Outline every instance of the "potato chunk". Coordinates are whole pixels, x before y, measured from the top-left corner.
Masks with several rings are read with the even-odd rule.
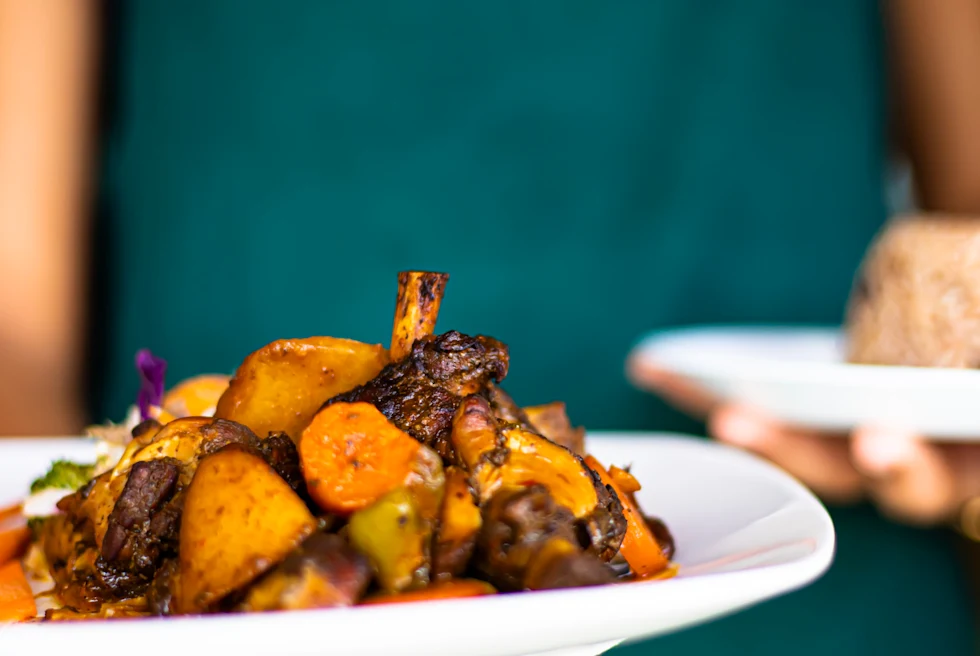
[[[350,390],[374,378],[388,362],[388,352],[383,346],[367,344],[352,340],[327,337],[311,337],[304,339],[286,339],[273,342],[250,354],[239,367],[228,388],[218,401],[215,416],[245,424],[261,438],[272,432],[286,432],[295,442],[325,401],[337,395]]]
[[[201,460],[186,495],[180,535],[179,576],[180,584],[175,604],[177,613],[186,614],[206,611],[231,592],[242,587],[281,561],[315,529],[316,521],[304,503],[275,471],[259,457],[236,445],[227,447]]]

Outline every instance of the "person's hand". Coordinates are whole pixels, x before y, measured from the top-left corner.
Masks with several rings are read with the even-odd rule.
[[[645,368],[634,374],[655,389],[667,401],[682,410],[705,420],[711,435],[720,441],[751,451],[768,459],[793,475],[828,502],[846,503],[868,498],[885,514],[899,521],[916,525],[933,525],[956,519],[964,503],[980,494],[980,444],[941,444],[924,440],[913,434],[873,427],[863,427],[849,436],[835,436],[783,425],[750,408],[722,403],[704,391],[669,373]]]

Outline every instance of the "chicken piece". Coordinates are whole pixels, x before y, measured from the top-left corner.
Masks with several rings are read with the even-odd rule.
[[[50,571],[58,598],[66,605],[83,612],[97,611],[108,592],[102,584],[96,566],[99,553],[95,546],[90,524],[76,521],[79,516],[67,507],[66,500],[73,500],[77,495],[72,495],[59,502],[61,512],[44,521],[40,528],[39,541],[45,560],[49,563]]]
[[[349,546],[341,536],[317,532],[309,537],[279,565],[250,587],[243,601],[235,609],[247,612],[258,611],[296,610],[354,605],[363,597],[371,580],[371,568],[367,558]]]
[[[618,578],[614,569],[591,554],[583,552],[578,546],[561,539],[551,539],[535,552],[524,573],[524,587],[530,590],[541,590],[592,586],[612,583]]]
[[[398,274],[398,291],[390,352],[391,361],[396,362],[409,355],[416,340],[433,333],[444,292],[449,276],[444,273],[412,271],[403,271]]]
[[[291,488],[305,500],[308,500],[305,481],[303,477],[298,450],[293,440],[284,432],[271,433],[268,437],[259,441],[258,450],[266,462],[289,484]]]
[[[508,351],[505,345],[492,338],[481,336],[472,337],[453,331],[437,336],[430,335],[417,340],[406,358],[385,367],[377,377],[363,385],[328,401],[326,406],[337,402],[365,402],[373,404],[396,426],[435,451],[449,464],[456,460],[450,437],[454,415],[463,398],[482,390],[491,380],[500,381],[506,376],[508,365]]]
[[[489,383],[486,389],[486,395],[491,407],[492,413],[497,419],[499,424],[506,425],[514,425],[530,429],[534,428],[527,414],[500,385]]]
[[[506,488],[496,493],[484,507],[482,528],[479,534],[474,562],[476,569],[499,589],[508,591],[596,585],[615,581],[614,572],[596,557],[583,551],[579,545],[575,517],[567,508],[557,503],[544,485],[536,484],[522,488]]]
[[[567,509],[578,522],[586,541],[584,546],[604,560],[611,559],[618,550],[626,530],[626,521],[618,498],[580,458],[567,449],[520,427],[499,427],[488,401],[480,395],[472,395],[463,401],[454,419],[452,441],[460,460],[470,473],[480,501],[485,503],[502,490],[536,484],[544,485],[555,502]]]
[[[574,427],[567,416],[565,403],[558,401],[541,405],[521,408],[500,386],[490,383],[485,390],[493,414],[500,424],[532,431],[568,449],[577,455],[584,456],[584,444],[585,430],[581,427]]]
[[[565,403],[559,401],[546,404],[524,408],[525,413],[531,425],[536,431],[550,440],[568,449],[579,456],[584,456],[584,447],[585,431],[584,427],[574,427],[567,416]]]
[[[580,526],[585,537],[588,550],[598,556],[602,561],[607,562],[613,558],[618,552],[626,533],[627,527],[627,522],[622,503],[614,491],[602,482],[598,475],[590,469],[597,496],[597,505],[590,514],[580,520]]]

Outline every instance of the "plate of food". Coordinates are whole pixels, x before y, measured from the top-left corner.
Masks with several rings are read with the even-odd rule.
[[[596,655],[621,642],[677,631],[808,585],[830,566],[835,544],[832,522],[822,505],[791,477],[754,456],[694,437],[587,432],[571,423],[561,402],[523,408],[501,385],[510,365],[506,345],[492,337],[433,332],[447,276],[428,272],[401,273],[391,347],[327,337],[278,340],[248,355],[232,376],[203,375],[165,389],[165,361],[145,351],[136,356],[142,383],[130,416],[122,423],[91,427],[81,438],[0,440],[0,653],[52,652],[70,644],[74,656],[105,655],[108,645],[139,644],[143,656],[172,654],[176,644],[243,654]]]
[[[916,219],[902,217],[890,224],[873,244],[855,280],[843,326],[742,325],[682,327],[646,335],[629,355],[628,372],[635,385],[651,389],[658,371],[676,375],[726,400],[751,405],[775,418],[795,425],[844,434],[859,426],[874,425],[918,432],[929,439],[980,441],[980,409],[974,401],[980,393],[980,223],[966,219],[935,217]]]

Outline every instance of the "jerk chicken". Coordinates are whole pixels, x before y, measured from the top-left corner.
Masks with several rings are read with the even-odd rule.
[[[119,459],[58,503],[58,511],[37,526],[35,546],[49,569],[60,608],[47,612],[47,619],[265,611],[342,606],[385,601],[600,585],[666,571],[674,543],[664,524],[639,512],[634,495],[639,485],[626,470],[604,469],[585,453],[584,430],[571,425],[561,402],[521,408],[501,386],[510,367],[507,346],[488,336],[433,332],[448,276],[430,272],[401,273],[390,349],[327,337],[276,341],[248,356],[215,403],[214,417],[148,418],[134,428]]]
[[[473,337],[452,331],[438,336],[428,335],[416,340],[406,358],[389,365],[373,380],[326,402],[366,402],[375,406],[394,424],[434,450],[446,461],[454,462],[455,456],[450,438],[453,417],[462,400],[468,395],[484,391],[490,382],[502,380],[507,375],[508,355],[506,346],[491,338],[481,336]]]

